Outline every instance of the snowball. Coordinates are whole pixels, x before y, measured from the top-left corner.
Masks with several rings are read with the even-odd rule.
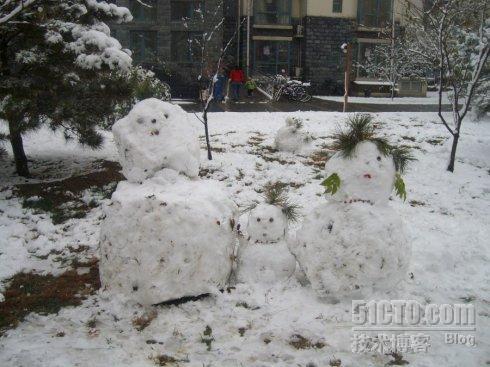
[[[289,250],[284,239],[278,242],[260,243],[252,243],[244,241],[240,246],[238,251],[237,280],[239,282],[254,284],[271,284],[286,280],[292,276],[295,270],[296,264],[296,260]]]
[[[275,146],[277,150],[296,153],[301,151],[306,148],[309,144],[311,140],[310,135],[306,132],[302,130],[302,120],[298,118],[294,117],[288,117],[286,120],[286,125],[280,128],[277,132],[275,138]]]
[[[406,275],[411,253],[411,249],[407,242],[403,224],[396,212],[390,206],[377,206],[364,203],[345,204],[336,202],[322,204],[313,209],[305,218],[304,222],[294,238],[289,241],[290,248],[314,289],[319,295],[338,299],[360,297],[368,297],[375,291],[387,292],[394,289]]]
[[[340,188],[333,197],[336,200],[342,201],[359,200],[369,201],[373,203],[387,203],[389,199],[394,183],[396,170],[393,160],[391,156],[386,156],[380,152],[375,144],[371,142],[365,141],[357,144],[356,148],[350,157],[343,157],[340,151],[328,160],[325,166],[326,178],[335,173],[340,177]]]
[[[246,239],[242,239],[238,252],[237,279],[239,282],[256,283],[273,283],[287,279],[294,273],[296,262],[295,258],[290,252],[284,239],[287,227],[287,220],[285,215],[279,207],[272,205],[263,203],[258,205],[250,211],[246,229],[247,235]]]
[[[236,241],[234,226],[237,207],[219,187],[220,183],[215,181],[192,181],[177,174],[174,170],[165,169],[152,178],[140,184],[121,182],[112,197],[112,204],[105,208],[106,218],[101,229],[101,255],[100,266],[101,280],[103,287],[113,294],[122,294],[144,305],[150,305],[187,296],[194,296],[213,292],[226,285],[232,268],[232,257]]]
[[[124,175],[129,181],[138,182],[150,177],[163,168],[170,168],[185,174],[190,177],[197,177],[199,172],[199,159],[200,149],[197,128],[189,121],[186,112],[180,107],[154,98],[150,98],[137,103],[126,117],[116,122],[112,129]]]

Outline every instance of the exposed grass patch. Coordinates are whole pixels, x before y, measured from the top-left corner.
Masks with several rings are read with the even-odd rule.
[[[23,207],[30,209],[37,213],[49,213],[54,224],[60,224],[71,218],[83,218],[90,210],[99,205],[95,199],[86,204],[82,199],[83,192],[89,189],[93,191],[94,195],[104,198],[109,198],[115,189],[118,182],[125,178],[119,173],[120,167],[118,163],[107,161],[101,161],[100,170],[95,171],[87,174],[74,176],[61,180],[38,183],[17,185],[13,190],[15,195],[23,198]]]
[[[397,366],[408,365],[409,363],[408,361],[404,360],[402,355],[399,353],[391,353],[390,355],[393,359],[386,364],[389,366]]]
[[[412,200],[408,202],[410,203],[409,204],[413,207],[427,206],[426,205],[426,203],[421,201],[416,200]]]
[[[159,366],[178,366],[179,361],[180,362],[187,363],[190,361],[186,359],[177,359],[171,356],[163,354],[160,354],[153,358],[154,363]]]
[[[213,336],[212,335],[212,328],[208,325],[207,325],[201,337],[201,343],[205,344],[207,348],[206,347],[207,351],[211,351],[212,346],[212,342],[215,340]]]
[[[257,310],[261,308],[258,306],[252,306],[247,303],[248,302],[242,301],[237,303],[236,302],[236,307],[242,307],[246,309],[253,310]]]
[[[16,327],[29,313],[33,312],[38,313],[43,315],[57,313],[61,308],[69,306],[78,306],[88,296],[94,294],[95,291],[100,288],[98,265],[97,261],[94,260],[88,263],[76,265],[75,269],[66,272],[58,276],[49,275],[42,275],[31,273],[19,273],[9,280],[4,295],[6,300],[0,304],[0,336],[8,329]],[[82,274],[77,273],[77,268],[89,268],[89,271]]]
[[[416,142],[416,138],[415,137],[407,136],[402,136],[400,137],[404,140],[407,140],[412,142]]]
[[[320,149],[320,150],[314,152],[309,158],[306,162],[306,164],[323,169],[324,169],[326,163],[331,156],[331,152],[328,150],[324,149]]]
[[[441,137],[439,138],[429,139],[425,141],[428,143],[435,146],[442,145],[443,145],[446,139],[446,138]]]
[[[290,345],[296,349],[300,350],[301,349],[322,349],[326,344],[320,341],[314,342],[311,340],[299,334],[295,334],[290,338],[289,345]]]
[[[151,323],[157,316],[158,315],[156,310],[152,309],[151,311],[147,312],[142,315],[138,317],[133,318],[132,323],[135,328],[139,331],[143,330],[151,324]]]

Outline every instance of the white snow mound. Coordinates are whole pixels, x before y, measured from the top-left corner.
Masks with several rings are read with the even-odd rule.
[[[326,176],[327,177],[336,172],[340,179],[340,187],[337,192],[332,198],[340,201],[363,200],[378,204],[383,203],[388,203],[390,195],[393,189],[396,171],[392,157],[383,155],[374,143],[366,141],[357,144],[355,149],[350,157],[344,157],[342,152],[338,152],[328,160],[325,166]]]
[[[294,117],[287,117],[286,120],[286,125],[280,128],[277,132],[275,138],[275,146],[277,150],[295,153],[301,152],[309,146],[311,141],[311,137],[309,133],[303,130],[303,122],[300,118]]]
[[[289,241],[290,248],[311,283],[313,289],[321,296],[337,299],[345,299],[359,297],[368,297],[375,292],[389,292],[395,289],[406,275],[412,248],[408,245],[403,224],[398,214],[389,206],[376,206],[360,202],[351,204],[330,202],[321,204],[308,213],[301,227]]]
[[[151,177],[158,171],[164,168],[171,168],[190,177],[197,177],[199,172],[199,158],[200,148],[197,127],[190,122],[185,111],[179,106],[153,98],[138,102],[129,113],[129,114],[115,123],[112,129],[124,175],[129,181],[140,182],[147,178]]]
[[[140,185],[128,182],[121,182],[112,197],[112,204],[105,208],[106,218],[101,229],[101,256],[100,265],[101,281],[104,288],[113,293],[120,293],[144,305],[150,305],[187,296],[195,296],[213,292],[226,285],[232,268],[232,256],[236,241],[236,233],[233,229],[238,208],[219,187],[220,183],[215,181],[193,181],[178,175],[175,171],[166,169]]]

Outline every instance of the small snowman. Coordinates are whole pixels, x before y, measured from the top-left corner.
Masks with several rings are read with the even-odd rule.
[[[334,136],[334,148],[337,152],[326,164],[327,179],[322,183],[326,188],[326,193],[331,195],[331,200],[316,207],[308,213],[301,227],[289,244],[291,249],[315,291],[321,296],[334,301],[358,297],[367,297],[377,292],[390,292],[397,289],[407,272],[411,252],[400,216],[388,205],[390,194],[393,189],[402,199],[406,198],[405,186],[401,176],[408,162],[413,159],[407,149],[393,147],[384,139],[375,136],[375,129],[370,115],[355,115],[348,120],[348,130],[337,132]]]
[[[297,206],[289,202],[284,190],[284,185],[276,183],[267,185],[264,191],[265,202],[255,205],[250,209],[246,229],[246,236],[240,239],[240,245],[238,250],[237,281],[245,283],[270,285],[288,279],[293,275],[296,265],[296,260],[289,250],[285,238],[289,221],[297,221]]]
[[[297,153],[307,148],[312,139],[310,134],[303,130],[304,123],[302,119],[298,117],[290,117],[292,116],[286,118],[286,124],[277,131],[275,138],[275,146],[277,150],[282,151]]]

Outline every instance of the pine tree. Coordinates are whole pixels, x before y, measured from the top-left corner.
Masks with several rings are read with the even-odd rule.
[[[111,36],[106,21],[121,22],[130,21],[132,17],[128,9],[97,0],[6,0],[0,7],[0,117],[8,123],[10,141],[13,151],[18,175],[29,176],[27,159],[23,146],[22,135],[47,123],[53,130],[61,129],[66,138],[77,138],[80,143],[96,149],[102,144],[102,136],[97,131],[97,126],[113,113],[115,106],[130,97],[131,87],[124,73],[129,72],[132,62],[129,53],[122,49],[120,43]]]

